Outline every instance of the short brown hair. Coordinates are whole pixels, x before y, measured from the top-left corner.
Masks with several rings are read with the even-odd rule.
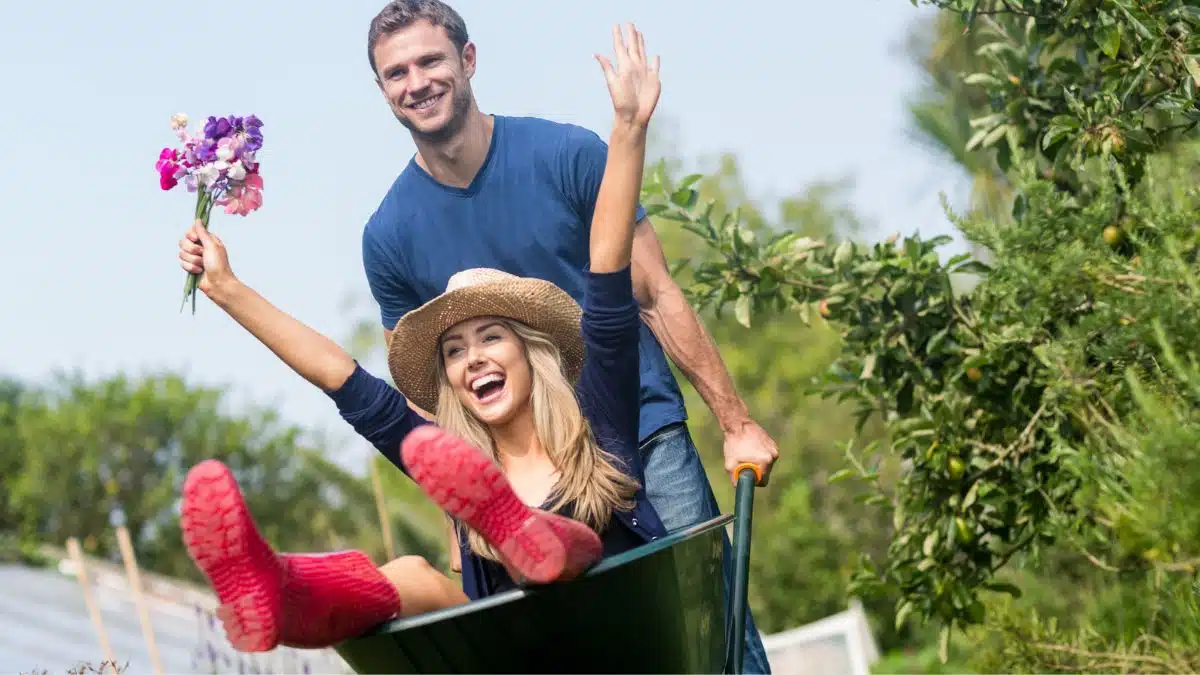
[[[368,36],[368,56],[372,71],[378,73],[373,50],[380,39],[409,26],[417,21],[424,20],[444,29],[459,52],[463,50],[469,38],[464,20],[453,8],[440,0],[392,0],[371,20]]]

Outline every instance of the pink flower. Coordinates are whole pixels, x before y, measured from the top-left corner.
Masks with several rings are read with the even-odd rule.
[[[160,188],[165,191],[171,189],[178,183],[177,174],[180,168],[178,162],[179,156],[176,150],[169,148],[164,148],[161,152],[158,160],[155,165],[160,177]]]
[[[260,175],[256,173],[248,173],[241,184],[230,189],[228,195],[219,202],[224,205],[226,214],[235,214],[244,216],[261,207],[263,199],[262,195],[263,181]]]
[[[179,158],[176,150],[171,148],[163,148],[156,164],[156,168],[160,173],[164,171],[164,168],[170,164],[173,164],[177,162]]]

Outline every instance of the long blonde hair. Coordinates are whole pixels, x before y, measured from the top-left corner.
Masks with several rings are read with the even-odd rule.
[[[550,511],[570,505],[573,518],[600,532],[608,525],[614,511],[633,509],[633,496],[639,486],[637,481],[617,467],[617,459],[599,447],[589,423],[583,415],[573,387],[564,374],[560,352],[550,336],[522,323],[502,318],[500,322],[516,335],[522,344],[531,375],[530,403],[537,437],[559,475],[550,495]],[[446,375],[444,362],[439,349],[438,375],[440,388],[437,415],[439,425],[487,452],[499,463],[498,451],[486,425],[473,415],[455,394]],[[472,551],[484,558],[497,560],[496,554],[479,534],[468,528],[468,542]]]

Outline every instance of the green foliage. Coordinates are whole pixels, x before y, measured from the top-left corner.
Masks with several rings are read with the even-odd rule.
[[[304,442],[300,428],[282,424],[272,410],[225,413],[225,394],[219,389],[190,386],[175,375],[157,375],[136,379],[118,375],[91,383],[78,377],[59,377],[47,387],[27,391],[0,416],[0,440],[17,458],[18,471],[5,475],[10,536],[15,529],[24,545],[39,541],[59,544],[71,535],[79,538],[90,554],[116,559],[117,551],[113,525],[127,526],[142,566],[160,573],[196,578],[198,573],[182,547],[176,506],[186,470],[204,459],[217,459],[231,466],[267,539],[284,551],[321,551],[345,547],[361,548],[383,562],[375,504],[369,483],[329,461],[322,449]],[[424,554],[436,550],[425,534],[402,526],[399,538],[402,550]]]
[[[964,83],[981,87],[990,98],[992,113],[971,120],[975,132],[964,149],[998,147],[1000,166],[1006,170],[1015,154],[1032,152],[1040,171],[1077,188],[1080,179],[1074,173],[1085,160],[1103,155],[1121,166],[1138,182],[1146,155],[1164,149],[1195,130],[1200,114],[1194,103],[1200,68],[1195,55],[1200,52],[1200,9],[1178,0],[925,0],[929,4],[960,14],[967,25],[989,39],[977,52],[987,66],[965,76]]]
[[[884,554],[889,540],[890,517],[861,502],[854,486],[827,482],[827,478],[845,464],[844,439],[855,431],[853,407],[806,393],[810,381],[827,368],[841,349],[836,332],[820,321],[807,325],[794,315],[765,316],[756,321],[753,340],[730,312],[719,315],[702,306],[700,314],[718,346],[737,389],[754,416],[778,443],[782,454],[769,487],[757,490],[750,592],[758,626],[769,634],[818,620],[847,608],[849,578],[861,551]],[[765,212],[748,199],[735,158],[723,155],[712,169],[691,184],[698,202],[711,203],[711,217],[720,218],[737,207],[744,226],[764,235],[781,228],[817,237],[855,235],[862,225],[846,201],[847,181],[818,183],[780,201],[775,215]],[[727,513],[733,506],[733,487],[722,466],[723,434],[698,394],[679,376],[689,412],[689,429],[704,459],[719,502]],[[658,236],[669,259],[687,258],[696,266],[717,259],[718,253],[664,219],[654,215]],[[877,639],[885,650],[921,639],[909,628],[896,629],[889,615],[894,596],[863,599]],[[651,199],[657,179],[669,181],[682,170],[678,160],[661,162],[648,176],[644,192]],[[872,420],[863,431],[864,438],[878,438],[882,429]],[[692,267],[678,266],[675,276],[686,285]],[[892,480],[898,473],[895,463],[885,469]]]
[[[990,147],[1014,195],[1012,216],[996,219],[984,208],[953,220],[972,245],[990,253],[987,267],[967,253],[944,261],[938,250],[949,238],[903,237],[868,246],[783,228],[765,231],[714,209],[690,188],[700,177],[651,176],[645,198],[651,211],[697,236],[711,255],[681,262],[693,302],[718,314],[729,308],[744,327],[786,310],[808,323],[818,314],[839,330],[841,353],[814,390],[856,406],[859,425],[878,417],[886,421],[890,449],[861,438],[845,469],[831,478],[861,486],[865,500],[893,518],[894,533],[885,556],[865,552],[851,591],[869,596],[898,592],[896,626],[913,617],[942,627],[941,656],[945,660],[953,629],[982,625],[1004,594],[1020,596],[1014,577],[1031,584],[1065,573],[1043,565],[1068,554],[1104,573],[1137,584],[1153,575],[1195,573],[1196,476],[1189,462],[1200,439],[1189,417],[1198,401],[1189,371],[1163,364],[1192,364],[1169,349],[1169,342],[1193,343],[1200,333],[1194,301],[1196,292],[1195,149],[1176,144],[1197,122],[1192,67],[1194,10],[1171,2],[966,0],[934,3],[960,12],[981,43],[976,53],[985,67],[963,74],[966,85],[983,87],[991,112],[971,122],[977,130],[961,152]],[[1186,664],[1200,646],[1190,633],[1173,632],[1155,616],[1190,617],[1120,586],[1130,622],[1115,621],[1099,601],[1071,602],[1090,613],[1073,631],[1093,631],[1093,641],[1066,646],[1062,633],[1036,633],[1059,647],[999,656],[1002,669],[1112,666],[1110,661],[1080,659],[1060,663],[1054,656],[1106,645],[1114,654],[1159,649]],[[990,621],[986,629],[1020,641],[1038,629],[1026,600],[1013,605],[1025,624]],[[979,284],[966,293],[955,290],[956,275],[976,275]],[[889,459],[905,467],[898,483],[884,480]],[[1173,599],[1186,584],[1177,580],[1156,585]],[[1138,88],[1152,76],[1168,84],[1151,92]],[[1181,503],[1192,507],[1189,515],[1175,516]]]
[[[971,121],[991,113],[987,91],[963,81],[962,73],[975,71],[982,59],[975,53],[992,39],[978,30],[967,31],[960,17],[946,11],[915,25],[908,37],[906,52],[914,65],[924,75],[926,82],[912,97],[908,105],[913,137],[920,145],[958,166],[970,177],[972,184],[969,207],[994,220],[1008,220],[1011,211],[1012,187],[997,163],[995,148],[967,150],[967,143],[976,133]]]

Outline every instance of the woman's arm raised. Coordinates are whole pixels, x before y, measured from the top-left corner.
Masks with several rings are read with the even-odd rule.
[[[619,25],[613,28],[614,64],[600,54],[595,57],[601,65],[613,104],[614,118],[603,179],[597,196],[590,233],[590,265],[593,272],[604,273],[622,270],[630,265],[636,207],[640,192],[645,158],[647,129],[660,93],[658,56],[651,62],[647,60],[643,35],[630,23],[628,45]]]
[[[327,393],[338,390],[355,371],[356,364],[352,357],[336,343],[274,306],[255,291],[242,283],[231,271],[225,247],[218,236],[207,231],[197,221],[188,231],[180,244],[181,265],[185,271],[202,275],[198,286],[209,298],[258,339],[298,374]]]

